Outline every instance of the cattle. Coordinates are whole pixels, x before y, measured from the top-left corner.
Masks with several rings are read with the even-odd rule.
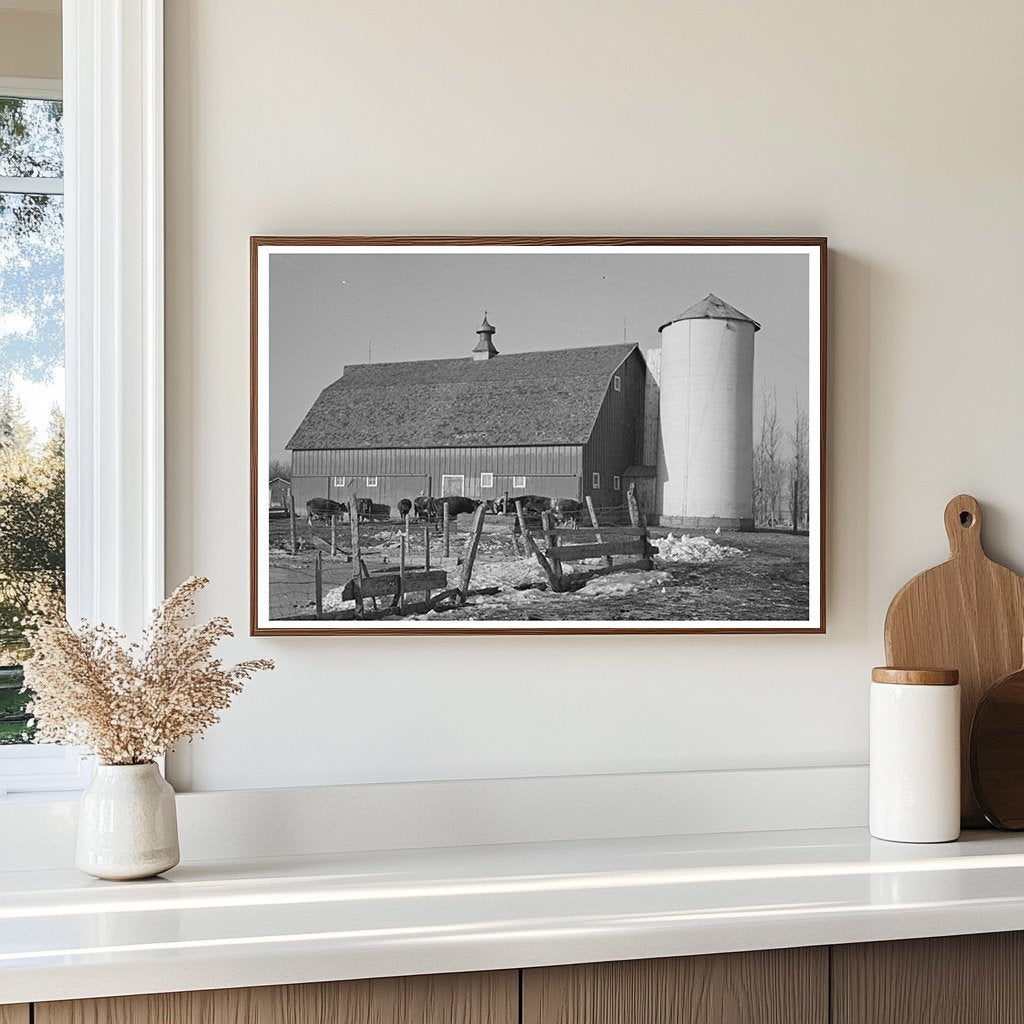
[[[358,498],[355,502],[357,516],[361,519],[371,516],[373,512],[373,501],[369,498]]]
[[[306,503],[307,521],[311,523],[319,519],[328,520],[333,516],[339,516],[348,511],[347,505],[330,499],[322,498],[310,498]]]
[[[467,513],[473,513],[481,503],[479,500],[453,495],[433,499],[437,515],[443,516],[443,506],[447,504],[450,518],[454,518],[460,514]]]
[[[407,515],[412,511],[413,505],[412,501],[409,499],[401,499],[397,506],[400,517],[404,520]]]
[[[537,516],[547,512],[552,513],[556,522],[578,525],[579,516],[583,508],[582,503],[574,499],[562,498],[551,498],[535,495],[510,496],[497,499],[493,502],[493,511],[502,514],[516,515],[516,503],[521,503],[524,514],[530,516]]]
[[[535,514],[548,510],[550,499],[536,495],[510,495],[497,499],[494,504],[495,511],[502,514],[514,515],[516,511],[516,503],[521,501],[524,513]]]
[[[440,497],[430,497],[420,496],[414,499],[413,506],[418,519],[423,520],[440,522],[443,518],[444,512],[444,506],[448,506],[449,516],[453,520],[460,514],[474,512],[480,505],[481,501],[456,495],[447,495]]]
[[[421,494],[413,500],[413,508],[417,519],[422,520],[427,520],[431,518],[431,499]]]
[[[570,524],[574,527],[578,526],[579,517],[583,507],[582,503],[573,499],[561,498],[551,500],[550,509],[558,523],[565,523]]]

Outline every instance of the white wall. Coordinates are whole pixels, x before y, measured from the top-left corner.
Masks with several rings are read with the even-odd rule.
[[[1024,5],[959,2],[619,2],[347,0],[167,0],[168,202],[168,582],[202,571],[214,580],[204,610],[227,613],[243,632],[247,618],[247,238],[256,233],[827,234],[831,241],[829,467],[829,629],[825,637],[238,639],[229,654],[276,657],[278,671],[254,683],[190,757],[196,789],[531,774],[857,763],[865,761],[868,669],[881,659],[881,627],[888,597],[909,574],[946,557],[942,510],[947,498],[966,489],[984,501],[989,552],[1024,569],[1024,424],[1018,395],[1024,379],[1024,139],[1022,131]]]

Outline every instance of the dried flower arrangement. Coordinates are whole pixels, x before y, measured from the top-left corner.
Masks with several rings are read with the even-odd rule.
[[[25,663],[25,688],[34,694],[28,708],[37,720],[36,741],[81,747],[95,754],[106,765],[148,764],[183,739],[195,737],[213,724],[252,673],[275,667],[270,660],[250,660],[226,669],[212,650],[221,639],[234,635],[226,618],[218,617],[203,625],[189,626],[197,595],[209,580],[195,577],[186,580],[156,609],[140,643],[127,644],[126,636],[108,626],[83,623],[77,631],[62,617],[38,622],[33,638],[34,655]]]

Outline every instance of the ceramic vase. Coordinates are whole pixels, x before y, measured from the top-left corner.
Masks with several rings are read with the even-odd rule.
[[[128,880],[152,877],[175,866],[180,860],[174,790],[164,779],[155,762],[137,765],[97,765],[93,781],[81,797],[75,865],[82,871],[97,878],[112,880]]]

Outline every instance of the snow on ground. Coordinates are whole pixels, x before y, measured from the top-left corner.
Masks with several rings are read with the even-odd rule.
[[[708,564],[718,562],[727,557],[742,554],[739,549],[720,544],[704,536],[681,535],[677,538],[672,532],[664,538],[652,540],[652,544],[657,548],[656,563],[662,565],[685,563],[690,564]]]

